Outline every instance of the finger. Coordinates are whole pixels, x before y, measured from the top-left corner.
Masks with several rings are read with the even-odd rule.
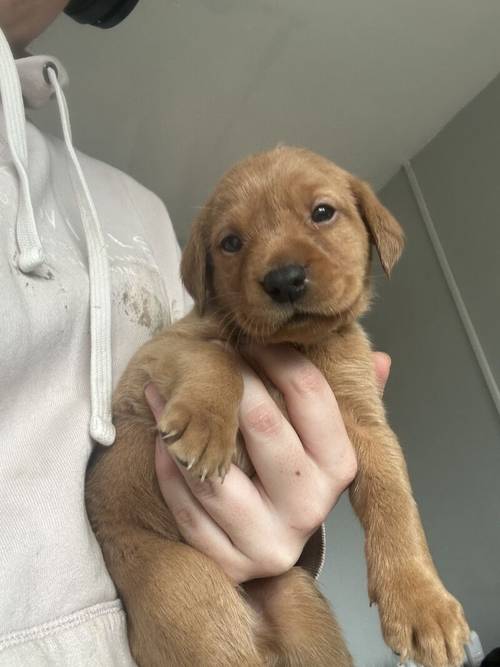
[[[392,361],[390,356],[383,352],[374,352],[373,354],[375,367],[375,371],[377,379],[378,384],[382,395],[389,377],[391,365]]]
[[[255,359],[272,382],[283,394],[290,419],[305,449],[320,467],[330,470],[343,469],[346,459],[352,459],[352,450],[335,397],[328,383],[319,370],[302,354],[290,347],[279,345],[263,347],[257,346],[251,349],[251,357]]]
[[[252,551],[250,547],[255,538],[258,527],[253,525],[263,516],[264,500],[250,479],[234,466],[231,467],[222,485],[219,480],[200,480],[191,476],[188,470],[171,457],[164,443],[157,439],[156,458],[157,477],[163,497],[174,515],[184,538],[192,545],[207,553],[203,546],[204,540],[208,540],[207,545],[214,544],[223,548],[225,541],[240,546],[243,552]],[[155,417],[159,419],[165,403],[154,384],[148,384],[145,389],[145,395]]]
[[[156,437],[155,464],[158,483],[164,501],[171,511],[180,532],[186,542],[214,560],[237,584],[251,576],[251,570],[248,558],[234,546],[233,542],[192,493],[181,469],[169,454],[167,448],[161,438]],[[154,384],[150,383],[145,388],[145,396],[154,416],[158,420],[163,412],[165,401]]]
[[[263,490],[259,487],[235,465],[231,465],[223,483],[218,478],[202,480],[191,475],[188,469],[174,461],[188,491],[211,519],[229,538],[234,547],[250,559],[262,559],[257,545],[272,543],[275,537],[274,522],[276,513]]]
[[[242,374],[244,385],[243,397],[240,406],[240,429],[244,438],[247,451],[253,464],[262,487],[270,502],[282,514],[289,514],[290,508],[303,507],[310,501],[311,487],[311,480],[315,481],[318,477],[318,466],[305,451],[298,435],[274,402],[263,383],[251,369],[243,367]]]
[[[303,542],[299,543],[296,549],[276,549],[275,542],[279,533],[281,518],[269,501],[260,483],[255,484],[240,470],[232,465],[223,485],[217,482],[194,480],[169,454],[164,442],[158,437],[156,441],[155,465],[160,491],[174,518],[181,534],[186,542],[215,561],[236,585],[257,577],[274,576],[288,570],[297,559],[303,547]],[[154,415],[158,420],[163,410],[165,402],[154,385],[150,384],[145,389],[146,397]],[[269,554],[263,554],[263,545],[272,545]]]
[[[186,542],[214,560],[237,584],[248,578],[251,567],[249,560],[233,543],[226,533],[206,511],[201,504],[192,494],[177,465],[169,454],[162,440],[158,437],[156,441],[155,464],[158,482],[161,493],[174,518],[180,533]]]

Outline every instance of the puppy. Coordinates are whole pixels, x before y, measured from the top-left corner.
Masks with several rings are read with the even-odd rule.
[[[392,650],[427,667],[460,666],[469,632],[460,604],[444,589],[433,564],[412,494],[401,449],[387,422],[375,379],[370,345],[358,321],[370,302],[370,257],[373,244],[388,275],[403,249],[403,233],[398,223],[380,203],[369,186],[322,157],[302,149],[282,147],[249,158],[233,167],[221,180],[196,222],[181,261],[182,278],[196,305],[191,313],[142,347],[132,359],[114,394],[114,412],[117,436],[116,445],[98,454],[88,474],[87,507],[108,567],[126,607],[131,650],[140,667],[175,665],[346,667],[352,662],[335,620],[312,579],[303,569],[295,567],[285,575],[267,580],[263,612],[257,612],[211,560],[184,543],[159,491],[154,470],[155,423],[144,399],[144,385],[153,380],[167,402],[160,424],[171,452],[199,478],[224,476],[232,460],[250,472],[238,435],[237,414],[243,386],[234,351],[240,342],[289,343],[297,347],[320,369],[332,387],[357,456],[359,472],[350,488],[351,501],[365,531],[369,600],[378,605],[383,635]]]

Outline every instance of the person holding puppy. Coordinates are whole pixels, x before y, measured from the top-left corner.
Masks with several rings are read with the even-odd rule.
[[[0,172],[2,318],[1,371],[3,379],[0,462],[0,665],[133,665],[127,643],[125,615],[86,517],[83,492],[86,468],[94,446],[112,446],[111,391],[133,353],[153,334],[181,316],[191,306],[178,277],[180,253],[167,212],[158,198],[121,172],[74,151],[63,89],[69,81],[63,66],[56,58],[26,54],[25,49],[64,9],[77,20],[111,28],[131,11],[138,0],[22,0],[0,0],[1,167]],[[157,447],[156,468],[159,486],[187,542],[213,558],[235,584],[286,571],[299,560],[316,574],[323,558],[321,524],[357,471],[354,455],[335,406],[335,400],[320,373],[299,353],[283,348],[277,356],[262,350],[254,354],[269,374],[295,386],[303,405],[299,418],[287,428],[287,440],[307,458],[309,442],[319,433],[332,435],[319,444],[331,453],[331,465],[310,470],[310,526],[298,533],[293,527],[294,502],[289,490],[272,483],[262,490],[233,465],[223,485],[210,482],[195,486],[162,448]],[[250,455],[267,428],[271,399],[251,368],[245,367],[244,414],[253,416],[243,425]],[[34,108],[46,104],[52,96],[61,119],[64,141],[46,137],[25,119],[24,104]],[[374,358],[382,386],[389,373],[389,358],[381,353]],[[146,390],[154,414],[161,410],[161,399],[153,386]],[[272,435],[265,440],[270,464],[276,465]],[[277,540],[271,544],[262,538],[271,528]],[[313,493],[320,485],[330,491],[319,499]],[[254,503],[256,494],[266,493],[266,502]],[[245,551],[240,544],[253,545]]]

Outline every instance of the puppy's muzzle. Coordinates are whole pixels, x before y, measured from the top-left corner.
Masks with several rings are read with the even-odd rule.
[[[306,288],[306,275],[305,268],[300,265],[293,264],[277,268],[270,271],[266,274],[262,282],[262,286],[265,291],[274,301],[279,303],[294,302],[304,295]]]

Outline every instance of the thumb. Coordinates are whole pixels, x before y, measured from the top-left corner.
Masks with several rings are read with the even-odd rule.
[[[391,365],[392,361],[390,356],[383,352],[373,352],[374,361],[376,378],[380,389],[382,395],[389,377]]]

